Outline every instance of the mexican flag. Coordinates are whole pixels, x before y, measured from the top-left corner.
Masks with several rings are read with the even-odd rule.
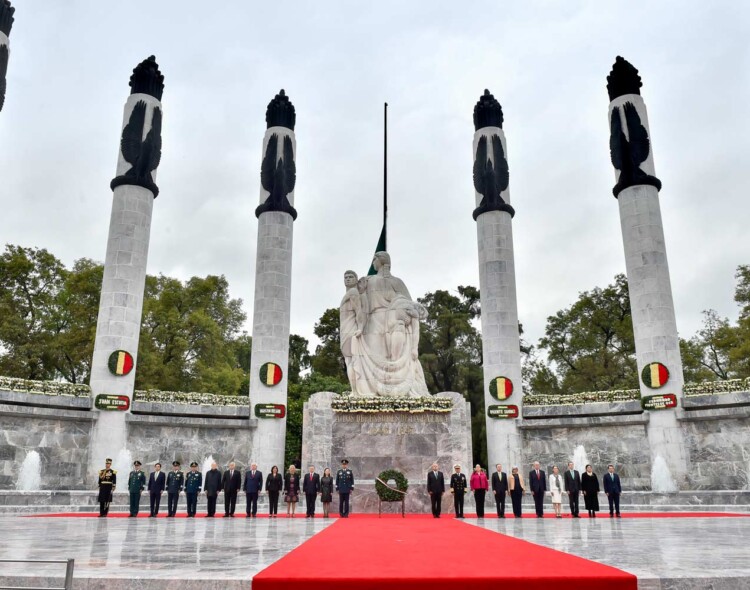
[[[490,392],[497,400],[504,400],[510,397],[513,392],[513,384],[510,379],[503,377],[499,377],[492,380],[490,384]]]
[[[279,383],[282,378],[282,371],[280,366],[274,363],[269,362],[261,366],[260,371],[260,376],[262,383],[268,386],[273,386]]]
[[[642,372],[642,378],[645,385],[650,388],[654,389],[659,388],[665,385],[669,378],[669,372],[666,366],[661,363],[655,362],[645,366]]]

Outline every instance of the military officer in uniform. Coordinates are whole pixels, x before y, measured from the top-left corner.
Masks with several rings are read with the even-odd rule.
[[[467,481],[465,475],[461,471],[461,466],[457,463],[454,467],[455,472],[451,475],[450,485],[451,491],[454,495],[454,506],[456,518],[464,518],[463,512],[465,491],[467,487]]]
[[[354,480],[353,473],[348,467],[349,462],[346,458],[341,460],[341,468],[337,471],[335,483],[336,490],[339,494],[339,513],[342,518],[348,518],[349,512],[349,507],[350,493],[354,486]]]
[[[105,460],[105,468],[98,471],[98,499],[100,506],[100,512],[99,517],[107,517],[110,505],[113,498],[113,493],[116,487],[116,471],[111,469],[112,461],[111,457]]]
[[[197,500],[202,488],[202,474],[197,470],[198,464],[194,461],[190,463],[191,469],[185,477],[185,492],[187,499],[187,517],[195,517],[197,509]]]
[[[128,488],[130,499],[130,517],[136,517],[139,511],[139,509],[141,494],[146,485],[146,477],[141,468],[142,463],[136,459],[133,464],[135,469],[129,473]]]
[[[176,460],[172,462],[173,470],[168,474],[166,484],[168,496],[168,512],[167,517],[174,517],[177,511],[177,507],[179,498],[179,493],[184,489],[184,474],[179,468],[181,464]]]

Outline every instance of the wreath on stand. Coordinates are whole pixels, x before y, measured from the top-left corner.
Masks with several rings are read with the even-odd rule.
[[[380,473],[376,479],[375,485],[376,491],[380,500],[386,502],[391,502],[402,501],[404,494],[408,489],[408,481],[404,475],[399,471],[391,469]],[[395,486],[401,493],[395,491],[386,485],[390,480],[395,480]]]

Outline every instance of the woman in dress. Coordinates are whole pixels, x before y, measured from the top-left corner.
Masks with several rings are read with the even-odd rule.
[[[585,471],[581,476],[581,488],[584,496],[585,508],[587,509],[589,517],[596,518],[596,513],[599,509],[598,494],[600,490],[599,482],[597,476],[593,472],[592,466],[588,464]]]
[[[277,517],[279,494],[284,484],[282,476],[278,473],[278,467],[274,465],[271,470],[271,473],[267,476],[266,485],[266,489],[268,493],[269,501],[269,517]]]
[[[285,501],[287,504],[287,517],[294,517],[297,503],[299,499],[300,483],[300,476],[296,471],[296,467],[293,463],[289,468],[289,470],[285,475],[284,481]]]
[[[470,489],[474,492],[477,516],[479,518],[484,518],[485,496],[486,492],[488,489],[488,480],[484,471],[478,463],[475,467],[470,479]]]
[[[334,484],[334,481],[329,468],[325,468],[323,475],[320,481],[320,487],[321,501],[323,505],[323,517],[328,519],[329,515],[330,505],[332,501],[332,496]]]
[[[558,466],[553,466],[553,473],[550,477],[549,483],[549,487],[551,495],[552,503],[556,518],[562,518],[561,508],[562,504],[562,497],[564,489],[563,479],[559,472]]]
[[[521,475],[517,466],[513,466],[510,478],[509,479],[509,490],[511,498],[514,516],[517,518],[522,518],[522,497],[525,490],[525,486],[522,475]]]

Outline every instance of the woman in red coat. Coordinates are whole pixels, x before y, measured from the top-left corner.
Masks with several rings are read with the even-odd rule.
[[[470,488],[474,493],[477,515],[477,517],[482,518],[484,517],[485,494],[488,489],[488,480],[486,474],[482,468],[478,463],[475,467],[470,480]]]

